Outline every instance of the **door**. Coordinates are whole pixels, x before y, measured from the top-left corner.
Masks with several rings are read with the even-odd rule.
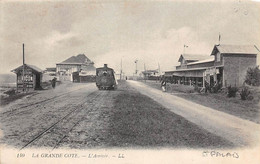
[[[36,74],[36,78],[35,89],[39,89],[40,87],[40,82],[41,82],[40,78],[40,74]]]

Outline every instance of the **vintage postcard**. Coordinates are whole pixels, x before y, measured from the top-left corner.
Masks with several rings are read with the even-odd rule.
[[[57,0],[23,0],[1,0],[0,5],[0,123],[0,164],[15,163],[83,163],[206,163],[260,163],[260,119],[259,115],[260,101],[260,2],[245,0],[157,0],[153,1],[95,0]]]

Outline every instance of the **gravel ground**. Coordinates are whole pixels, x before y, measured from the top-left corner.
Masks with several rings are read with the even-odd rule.
[[[66,148],[75,148],[79,149],[92,148],[115,148],[119,147],[136,148],[159,148],[163,147],[174,148],[223,148],[232,147],[233,144],[204,130],[166,109],[151,99],[141,94],[136,90],[128,86],[124,81],[119,84],[117,91],[103,91],[103,96],[102,98],[94,110],[88,114],[87,118],[80,123],[76,128],[72,130],[61,147]]]
[[[0,123],[2,132],[1,144],[5,144],[12,147],[21,148],[31,141],[42,132],[69,113],[71,113],[50,129],[31,143],[28,147],[41,148],[39,147],[56,148],[74,148],[79,149],[102,148],[115,148],[119,147],[132,148],[196,148],[228,148],[233,147],[232,143],[208,132],[204,130],[180,116],[173,113],[146,96],[142,95],[136,90],[129,86],[126,82],[122,81],[119,85],[117,90],[111,91],[98,91],[94,84],[70,84],[66,85],[66,91],[62,87],[52,90],[42,92],[32,97],[28,97],[22,101],[13,102],[1,110],[0,116],[1,118]],[[54,97],[50,100],[50,95]]]
[[[18,100],[2,108],[1,109],[0,118],[1,132],[1,143],[20,148],[42,131],[54,123],[63,116],[68,113],[80,104],[84,100],[87,98],[90,93],[97,90],[94,84],[84,84],[86,85],[78,84],[69,84],[67,85],[63,85],[59,87],[54,90],[48,90],[40,92],[37,95],[25,97],[25,98]]]
[[[188,121],[182,117],[173,113],[148,97],[141,94],[136,90],[129,86],[125,83],[121,83],[121,87],[128,92],[121,92],[116,98],[114,107],[112,111],[110,122],[111,135],[112,139],[111,146],[115,146],[148,147],[150,148],[155,147],[170,147],[179,148],[183,147],[190,148],[215,147],[213,148],[229,147],[233,145],[231,143],[204,130],[200,128],[196,125]]]

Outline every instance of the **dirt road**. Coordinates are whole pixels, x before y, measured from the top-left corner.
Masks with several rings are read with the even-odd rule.
[[[212,133],[218,136],[220,136],[235,144],[237,146],[247,146],[249,145],[254,146],[259,143],[260,133],[260,128],[259,124],[239,118],[217,110],[207,107],[195,103],[159,90],[147,86],[139,82],[135,81],[128,81],[129,84],[135,88],[141,93],[151,98],[161,104],[166,108],[190,121]]]
[[[0,115],[0,123],[2,132],[1,143],[2,144],[20,149],[37,148],[42,147],[55,149],[62,148],[74,148],[78,149],[99,148],[125,147],[130,148],[152,148],[156,147],[183,148],[229,148],[234,146],[233,143],[211,133],[188,121],[181,116],[177,115],[150,98],[139,93],[139,91],[130,86],[127,82],[124,81],[119,83],[117,90],[111,91],[103,91],[97,90],[95,84],[67,84],[59,87],[54,90],[50,90],[42,91],[35,95],[27,97],[1,108]],[[141,88],[141,92],[148,89]]]

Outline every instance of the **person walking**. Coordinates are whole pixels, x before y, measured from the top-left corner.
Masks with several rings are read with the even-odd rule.
[[[162,91],[165,92],[166,92],[166,79],[164,77],[161,82]]]
[[[55,77],[51,80],[52,88],[55,88],[56,84],[56,82],[57,78]]]

